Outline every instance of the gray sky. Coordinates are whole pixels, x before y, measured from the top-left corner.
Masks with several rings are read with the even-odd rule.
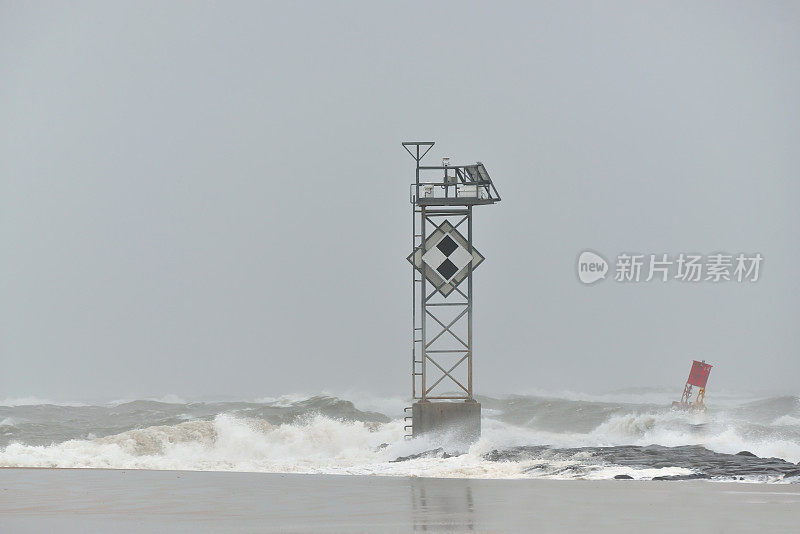
[[[476,390],[483,393],[607,389],[668,384],[679,394],[693,356],[713,362],[711,388],[796,391],[800,367],[798,251],[800,184],[800,4],[785,2],[349,3],[139,2],[1,2],[0,10],[0,398],[33,395],[53,399],[100,399],[160,395],[243,397],[298,392],[361,390],[395,396],[409,394],[410,302],[410,210],[408,187],[414,164],[399,144],[404,140],[435,139],[431,162],[448,155],[454,163],[484,162],[504,198],[500,205],[476,208],[475,244],[488,259],[475,274]],[[757,284],[578,283],[575,258],[586,247],[603,253],[760,252],[765,258]]]

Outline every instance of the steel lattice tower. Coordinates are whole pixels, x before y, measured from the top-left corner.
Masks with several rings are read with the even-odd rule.
[[[473,206],[497,203],[500,197],[483,164],[450,165],[449,158],[444,158],[440,166],[422,166],[421,161],[433,146],[434,142],[404,142],[403,146],[416,162],[415,182],[411,186],[412,220],[412,252],[407,259],[412,264],[413,279],[412,396],[414,400],[410,426],[413,437],[426,432],[452,429],[463,431],[471,438],[480,434],[480,406],[473,398],[472,366],[473,362],[473,272],[485,259],[473,245]]]

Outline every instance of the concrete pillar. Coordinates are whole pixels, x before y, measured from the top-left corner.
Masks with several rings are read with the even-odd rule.
[[[470,443],[478,440],[481,432],[481,404],[473,400],[445,402],[418,401],[412,405],[413,426],[412,431],[413,438],[428,433],[447,434],[452,435],[455,440],[463,442]]]

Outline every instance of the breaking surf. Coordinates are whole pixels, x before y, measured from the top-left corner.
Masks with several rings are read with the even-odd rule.
[[[591,397],[579,394],[510,396],[501,398],[481,397],[484,408],[483,437],[475,444],[454,443],[451,436],[434,435],[406,440],[402,417],[403,400],[352,395],[352,400],[331,395],[293,396],[230,402],[187,402],[176,397],[92,405],[6,402],[0,409],[0,467],[151,469],[345,474],[436,477],[601,479],[618,478],[673,480],[696,478],[758,482],[798,482],[800,475],[800,398],[793,396],[753,399],[724,398],[702,413],[677,412],[658,402],[658,390]]]

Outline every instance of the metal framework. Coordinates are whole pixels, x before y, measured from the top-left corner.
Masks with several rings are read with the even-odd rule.
[[[699,362],[694,360],[680,402],[673,402],[673,407],[699,409],[704,410],[705,406],[704,399],[706,387],[712,365],[707,363],[703,360]],[[697,395],[692,403],[693,385],[699,388]]]
[[[411,186],[412,218],[412,253],[409,257],[412,267],[413,334],[412,341],[412,398],[418,400],[473,399],[473,271],[484,258],[473,248],[472,218],[474,205],[493,204],[501,199],[482,163],[469,165],[451,166],[445,157],[441,166],[421,166],[420,162],[433,146],[434,142],[404,142],[403,146],[416,162],[416,180]],[[421,261],[423,257],[443,236],[452,236],[469,255],[469,260],[460,272],[445,280]],[[434,179],[425,180],[423,174],[439,175]]]

